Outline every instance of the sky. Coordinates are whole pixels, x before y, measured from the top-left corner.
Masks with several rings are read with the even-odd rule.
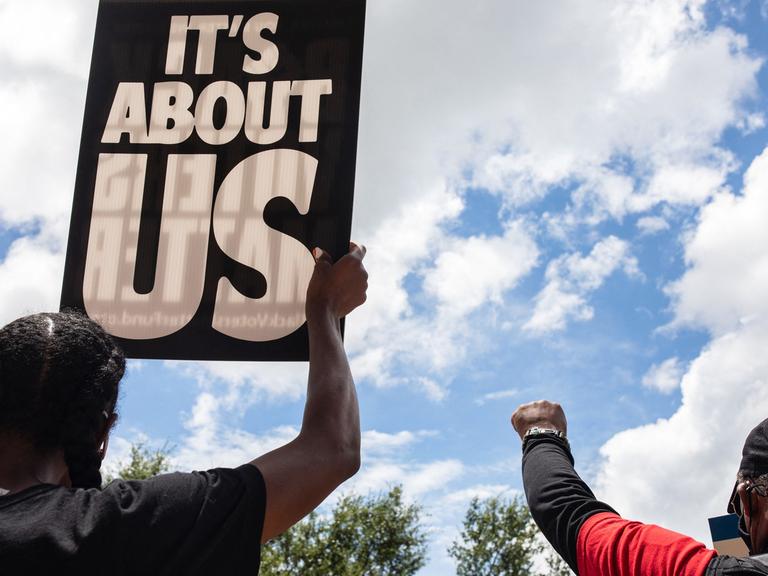
[[[746,433],[768,414],[768,68],[768,0],[598,0],[531,2],[523,0],[368,0],[353,237],[368,247],[369,300],[348,319],[346,344],[360,396],[364,459],[360,472],[337,492],[380,492],[401,483],[409,500],[423,505],[430,538],[429,561],[419,576],[444,576],[455,571],[447,552],[471,498],[520,493],[520,444],[508,421],[518,404],[547,397],[564,405],[577,468],[602,498],[627,517],[657,523],[710,543],[706,518],[724,513]],[[0,322],[58,306],[97,3],[93,0],[0,0]],[[308,367],[304,364],[164,362],[130,361],[107,467],[116,467],[132,443],[171,447],[174,467],[184,470],[239,465],[292,438],[300,422]]]

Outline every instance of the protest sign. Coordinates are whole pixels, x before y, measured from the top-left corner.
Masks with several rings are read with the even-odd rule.
[[[347,250],[351,225],[364,24],[364,0],[302,0],[219,2],[101,0],[87,97],[61,305],[81,309],[104,326],[132,357],[210,360],[303,360],[308,358],[304,310],[305,292],[314,264],[311,248],[321,246],[338,258]]]

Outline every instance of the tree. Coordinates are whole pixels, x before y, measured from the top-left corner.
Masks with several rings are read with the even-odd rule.
[[[125,480],[144,480],[162,473],[168,472],[170,468],[170,448],[166,445],[157,449],[151,449],[140,443],[131,445],[130,454],[130,460],[126,463],[120,462],[119,467],[115,476],[107,475],[105,480],[105,484],[117,478]]]
[[[352,495],[342,497],[329,516],[323,517],[314,513],[262,548],[261,576],[285,576],[299,574],[303,576],[413,576],[426,562],[426,537],[419,522],[421,511],[420,506],[403,503],[401,487],[394,487],[387,494],[367,497]]]
[[[544,549],[537,536],[538,530],[530,515],[528,508],[518,497],[508,501],[495,497],[484,500],[473,499],[466,514],[460,540],[454,541],[448,552],[457,562],[457,576],[529,576],[533,571],[533,565],[536,558]]]

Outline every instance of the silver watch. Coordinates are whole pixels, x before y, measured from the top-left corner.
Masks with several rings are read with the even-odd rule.
[[[567,442],[567,438],[565,433],[559,430],[555,429],[547,428],[543,428],[534,426],[528,430],[525,434],[523,438],[523,442],[529,438],[534,436],[543,435],[552,435],[561,439]]]

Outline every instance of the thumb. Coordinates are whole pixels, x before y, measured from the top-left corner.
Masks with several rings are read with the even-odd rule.
[[[315,260],[315,267],[316,269],[321,267],[324,268],[332,266],[333,263],[330,254],[321,248],[316,247],[312,250],[312,254]]]

